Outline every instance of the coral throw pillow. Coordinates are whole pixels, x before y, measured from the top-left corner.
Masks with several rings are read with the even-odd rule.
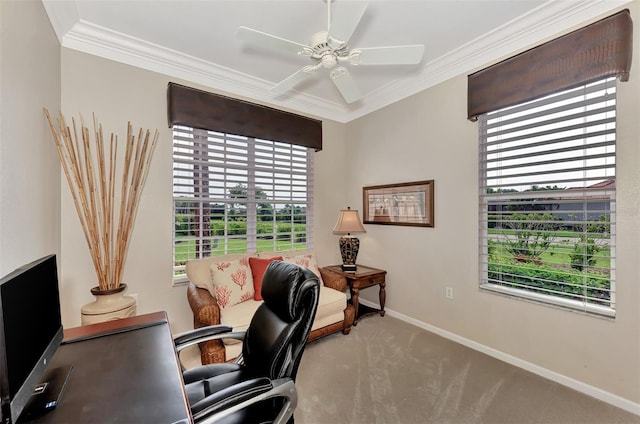
[[[253,298],[254,294],[253,279],[249,262],[249,257],[233,261],[226,261],[214,262],[211,266],[211,274],[214,291],[216,293],[212,293],[216,298],[219,306],[223,309]]]
[[[307,254],[287,256],[284,257],[283,261],[295,264],[306,268],[313,272],[318,278],[322,286],[323,284],[320,271],[314,255],[307,253]]]
[[[280,260],[284,259],[280,256],[274,257],[265,259],[265,258],[250,257],[249,262],[253,277],[254,300],[259,301],[263,300],[261,294],[262,280],[267,267],[269,263],[275,260]]]

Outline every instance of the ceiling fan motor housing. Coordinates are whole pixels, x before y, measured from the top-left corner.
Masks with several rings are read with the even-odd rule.
[[[340,59],[348,56],[346,49],[346,43],[336,40],[329,37],[327,31],[320,31],[312,35],[310,44],[312,49],[311,58],[318,60],[322,66],[327,69],[331,69],[336,66]]]

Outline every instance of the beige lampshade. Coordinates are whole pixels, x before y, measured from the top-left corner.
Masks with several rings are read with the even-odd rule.
[[[366,233],[366,231],[362,224],[357,210],[351,210],[349,206],[347,210],[341,210],[338,220],[333,230],[334,234]]]

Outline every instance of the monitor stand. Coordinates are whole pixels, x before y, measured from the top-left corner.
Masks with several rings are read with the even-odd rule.
[[[55,408],[59,403],[62,397],[63,393],[72,371],[73,366],[63,366],[45,370],[42,381],[35,389],[34,392],[20,415],[17,423],[24,423],[34,419]]]

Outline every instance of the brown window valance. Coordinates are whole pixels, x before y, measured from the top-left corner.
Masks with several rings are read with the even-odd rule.
[[[491,111],[527,101],[555,92],[568,89],[602,78],[616,76],[622,81],[628,81],[632,58],[632,21],[628,9],[618,13],[472,74],[468,76],[468,119],[476,120],[478,116]]]
[[[317,120],[256,104],[219,95],[169,82],[167,91],[168,113],[169,126],[180,125],[245,136],[309,147],[318,150],[322,150],[322,122]]]

